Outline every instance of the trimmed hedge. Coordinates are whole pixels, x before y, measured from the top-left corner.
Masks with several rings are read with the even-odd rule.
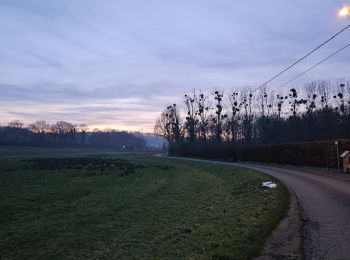
[[[194,157],[209,159],[230,160],[236,161],[236,156],[237,152],[233,144],[229,142],[221,142],[221,143],[206,141],[208,142],[204,142],[197,141],[195,142],[181,142],[170,144],[168,149],[169,155],[173,156]]]
[[[241,146],[239,149],[238,156],[239,160],[246,161],[259,162],[272,163],[298,165],[320,167],[337,168],[337,156],[335,140],[328,140],[326,141],[305,142],[284,144],[249,146]],[[339,156],[345,151],[350,149],[350,139],[343,139],[338,141],[339,143]],[[342,161],[340,165],[342,168]]]

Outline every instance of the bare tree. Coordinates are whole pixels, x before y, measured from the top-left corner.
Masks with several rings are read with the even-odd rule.
[[[269,113],[268,111],[269,111],[268,94],[267,90],[266,85],[259,89],[259,92],[257,96],[257,100],[260,108],[261,117],[262,115],[263,117]]]
[[[180,116],[176,104],[172,104],[174,105],[169,106],[163,111],[161,115],[156,121],[155,127],[154,131],[156,135],[161,136],[167,139],[169,143],[177,142],[180,141],[183,134],[183,130],[182,128]]]
[[[207,99],[202,92],[197,92],[197,95],[186,95],[187,113],[186,122],[192,122],[195,126],[187,136],[195,136],[195,140],[202,140],[194,146],[185,142],[174,146],[174,151],[182,148],[183,154],[198,153],[204,156],[212,154],[211,151],[223,149],[232,145],[232,141],[237,140],[237,144],[248,144],[253,143],[257,144],[278,143],[300,141],[322,140],[333,138],[350,138],[350,81],[340,80],[333,85],[333,81],[313,81],[304,86],[305,91],[300,92],[295,88],[291,88],[289,94],[277,93],[279,94],[269,93],[267,89],[263,88],[253,96],[250,89],[246,88],[239,92],[234,92],[228,96],[229,103],[225,105],[222,92],[216,91],[212,93],[214,102],[212,107],[206,103]],[[168,122],[170,136],[174,136],[174,122],[171,118],[173,106],[166,108],[167,116],[163,116]],[[221,141],[216,143],[210,142],[210,140]],[[195,128],[195,134],[192,133]]]
[[[29,125],[29,128],[32,132],[40,134],[44,134],[49,132],[51,127],[49,123],[43,120],[39,120],[41,121],[36,121],[33,123]]]
[[[253,95],[250,89],[251,88],[246,88],[241,92],[241,96],[240,96],[243,109],[243,113],[242,130],[244,138],[247,143],[250,143],[252,139],[253,135],[253,113],[252,115],[253,109],[252,111],[253,103]]]
[[[24,123],[22,121],[18,120],[14,120],[8,123],[8,125],[9,128],[16,128],[21,129],[19,128],[24,128]]]
[[[43,120],[39,120],[41,121],[35,121],[34,123],[30,124],[28,128],[33,132],[37,134],[39,138],[39,142],[42,143],[44,140],[45,136],[49,131],[50,133],[51,128],[50,124]]]
[[[206,140],[209,131],[208,126],[209,128],[209,121],[208,116],[211,105],[207,96],[205,96],[203,92],[200,92],[196,97],[196,99],[197,113],[199,119],[198,126],[199,138],[202,140]]]
[[[230,109],[229,114],[227,122],[227,126],[226,128],[228,132],[228,136],[232,142],[233,142],[238,139],[238,130],[240,115],[240,107],[238,97],[239,93],[237,92],[233,92],[233,93],[229,95],[230,107]]]
[[[194,89],[192,93],[185,94],[184,99],[185,106],[186,108],[186,118],[185,128],[187,131],[187,136],[191,142],[195,142],[196,133],[197,115],[196,104],[195,100],[197,99],[195,90]]]
[[[9,138],[10,142],[16,143],[20,142],[21,139],[23,139],[25,134],[24,131],[23,132],[25,126],[23,122],[19,120],[14,120],[8,123],[9,134]]]
[[[218,142],[220,142],[222,137],[222,128],[223,122],[222,124],[223,119],[227,117],[227,115],[223,115],[222,113],[223,109],[223,103],[222,105],[223,99],[223,92],[221,91],[216,90],[215,92],[214,90],[214,99],[216,100],[215,105],[216,109],[215,110],[215,115],[212,116],[212,120],[214,132],[215,140]]]
[[[324,80],[320,80],[318,83],[317,88],[317,93],[321,98],[320,103],[322,108],[327,108],[329,107],[330,95],[331,87],[331,83],[328,81]]]
[[[171,127],[171,123],[167,114],[167,108],[166,110],[162,112],[159,118],[157,118],[154,129],[154,134],[158,136],[163,137],[170,143],[174,142],[173,137],[172,129]]]
[[[59,121],[57,122],[51,126],[51,131],[56,134],[61,142],[66,142],[69,135],[69,134],[73,134],[76,132],[76,128],[75,125],[65,121]]]
[[[312,82],[310,83],[305,85],[304,87],[307,95],[306,102],[304,102],[304,100],[299,102],[299,104],[303,104],[305,103],[307,105],[306,108],[311,114],[316,108],[316,102],[318,89],[316,80]]]
[[[284,103],[288,98],[288,96],[284,96],[283,93],[280,93],[276,95],[277,109],[277,117],[279,121],[281,118],[282,113],[283,115],[283,107]]]
[[[336,84],[337,86],[338,93],[337,94],[338,102],[338,106],[340,113],[344,114],[345,112],[345,98],[344,100],[346,90],[346,86],[345,81],[341,80],[338,80]]]

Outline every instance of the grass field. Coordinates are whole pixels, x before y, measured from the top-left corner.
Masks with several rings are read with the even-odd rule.
[[[263,190],[260,183],[270,178],[254,171],[228,166],[161,158],[143,154],[115,155],[80,155],[75,151],[72,156],[65,152],[63,156],[41,157],[39,152],[35,157],[6,157],[4,153],[0,159],[0,259],[97,259],[181,258],[202,259],[218,258],[223,259],[246,259],[258,254],[266,238],[287,210],[288,204],[288,192],[281,184],[277,190]]]

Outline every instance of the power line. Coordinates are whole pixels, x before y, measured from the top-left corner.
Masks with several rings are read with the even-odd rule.
[[[252,93],[269,83],[284,73],[309,56],[325,45],[339,35],[349,28],[350,28],[350,24],[348,25],[338,32],[321,44],[308,53],[292,64],[270,79],[253,90]]]
[[[309,68],[303,72],[299,74],[287,82],[281,85],[275,89],[274,90],[274,91],[279,89],[290,83],[296,79],[302,76],[313,69],[321,64],[334,56],[343,50],[350,46],[350,43],[333,53],[321,61]]]

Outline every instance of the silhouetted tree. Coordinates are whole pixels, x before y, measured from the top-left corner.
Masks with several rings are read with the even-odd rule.
[[[185,106],[186,108],[185,127],[187,135],[187,138],[192,142],[194,142],[196,137],[196,133],[197,119],[196,102],[195,104],[196,97],[196,93],[194,89],[193,93],[189,94],[185,94],[184,99]]]
[[[192,147],[183,140],[180,133],[181,125],[173,122],[181,122],[178,112],[174,113],[174,106],[168,107],[162,115],[163,120],[157,121],[162,133],[167,133],[162,136],[169,136],[170,148],[172,143],[177,143],[173,152],[182,151],[188,155],[193,154],[209,155],[214,156],[210,150],[215,151],[219,150],[220,145],[213,145],[223,143],[222,149],[227,143],[246,144],[270,144],[331,139],[350,138],[350,81],[341,80],[334,82],[321,80],[310,82],[301,90],[295,87],[290,89],[288,95],[281,91],[277,94],[268,91],[266,86],[253,94],[249,88],[242,89],[239,93],[235,91],[227,96],[229,104],[225,106],[223,93],[216,90],[208,99],[202,91],[185,96],[186,114],[185,121],[186,137],[193,143]],[[176,141],[174,136],[180,136]],[[213,101],[213,107],[209,106]]]
[[[223,110],[222,101],[223,103],[223,93],[220,91],[216,90],[215,92],[214,90],[215,108],[215,115],[212,116],[213,131],[215,139],[218,142],[220,142],[222,137],[223,119],[227,117],[227,115],[224,115],[222,114]]]
[[[40,143],[42,143],[43,142],[46,134],[50,132],[51,128],[50,130],[51,127],[49,123],[43,120],[39,120],[41,121],[36,121],[28,126],[29,130],[37,134]]]
[[[181,140],[183,136],[183,125],[182,127],[180,116],[176,104],[172,104],[174,105],[169,106],[162,112],[161,117],[157,119],[155,127],[155,134],[163,137],[168,140],[169,143],[177,142]]]
[[[228,139],[230,139],[232,143],[233,142],[238,139],[238,131],[240,116],[240,109],[238,97],[239,93],[238,92],[234,92],[229,95],[230,107],[228,118],[226,122],[226,130]]]
[[[67,141],[69,135],[75,133],[75,125],[71,123],[64,121],[59,121],[57,122],[51,126],[51,131],[58,137],[59,141],[63,143]]]
[[[198,92],[200,93],[195,97],[196,106],[198,110],[197,109],[198,123],[198,134],[199,138],[203,141],[207,140],[209,129],[209,120],[208,116],[211,105],[209,101],[207,96],[202,92]]]

